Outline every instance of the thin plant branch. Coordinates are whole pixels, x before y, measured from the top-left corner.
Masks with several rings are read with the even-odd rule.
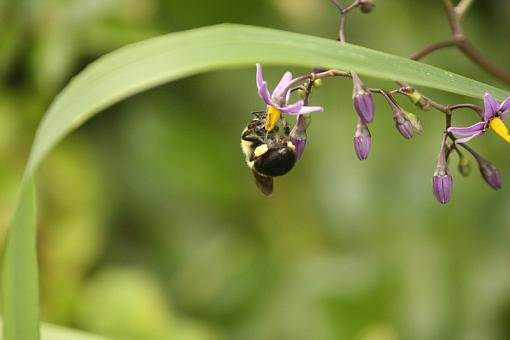
[[[459,20],[461,20],[464,15],[469,9],[472,4],[473,6],[474,0],[461,0],[457,5],[455,8],[455,11]]]
[[[429,54],[438,50],[450,47],[456,47],[457,45],[457,41],[453,40],[446,40],[444,41],[438,42],[426,47],[412,55],[409,59],[415,60],[419,60],[423,58]]]
[[[452,39],[435,43],[415,53],[411,58],[414,60],[420,60],[431,53],[445,48],[454,47],[458,48],[461,52],[487,72],[496,78],[510,85],[510,73],[497,65],[485,56],[477,49],[474,46],[465,35],[461,22],[462,17],[466,14],[469,9],[474,2],[474,0],[461,0],[456,7],[454,6],[451,0],[441,0],[445,9],[448,19],[452,35]]]

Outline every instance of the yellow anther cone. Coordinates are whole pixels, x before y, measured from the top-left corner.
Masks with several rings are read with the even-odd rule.
[[[267,115],[266,117],[265,128],[268,132],[273,130],[276,124],[279,120],[281,115],[281,111],[276,108],[272,106],[268,106]]]
[[[496,117],[491,120],[489,124],[491,129],[502,138],[506,141],[510,143],[510,136],[509,131],[505,124],[504,123],[499,117]]]

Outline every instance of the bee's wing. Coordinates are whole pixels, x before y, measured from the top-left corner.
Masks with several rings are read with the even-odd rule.
[[[271,177],[263,176],[254,171],[252,171],[252,172],[254,176],[257,187],[267,196],[271,195],[273,191],[273,178]]]

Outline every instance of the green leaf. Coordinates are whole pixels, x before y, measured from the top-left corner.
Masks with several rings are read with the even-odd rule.
[[[2,275],[3,292],[8,295],[3,295],[4,335],[3,339],[37,339],[39,335],[38,279],[36,245],[36,219],[34,183],[29,179],[22,184],[16,211],[10,226],[9,236],[5,251],[5,257]]]
[[[42,324],[41,327],[41,339],[44,340],[108,340],[107,338],[83,332],[76,330],[58,326],[47,324]],[[0,321],[0,329],[2,328],[2,324]]]
[[[53,102],[38,129],[25,173],[25,184],[29,182],[39,164],[57,143],[95,114],[125,98],[155,86],[184,77],[212,70],[240,67],[253,67],[256,62],[275,65],[334,68],[355,71],[363,75],[387,80],[398,79],[413,84],[479,98],[487,91],[500,100],[509,95],[506,91],[424,64],[350,44],[340,44],[336,41],[270,29],[238,25],[225,24],[171,34],[124,47],[100,59],[89,66],[68,85]],[[21,199],[10,227],[5,261],[3,290],[6,339],[36,339],[38,301],[36,289],[37,285],[37,266],[35,252],[35,223],[33,206],[29,204],[33,185],[26,184],[21,192]]]

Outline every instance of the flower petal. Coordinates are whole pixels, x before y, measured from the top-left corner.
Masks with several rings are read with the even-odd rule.
[[[303,100],[300,100],[294,104],[287,106],[282,107],[278,107],[279,110],[285,113],[290,114],[299,114],[299,112],[303,106],[304,103]]]
[[[324,110],[324,108],[320,106],[303,106],[299,111],[297,114],[307,114],[315,112],[323,112]]]
[[[259,89],[258,92],[260,98],[263,99],[266,104],[272,106],[276,106],[275,103],[274,103],[271,101],[269,92],[267,87],[267,83],[265,82],[263,82],[263,83]]]
[[[274,90],[272,94],[272,98],[276,100],[276,98],[283,96],[283,91],[285,90],[292,79],[292,73],[290,72],[286,72],[282,77],[280,81]]]
[[[459,139],[456,140],[455,143],[465,143],[485,133],[484,129],[468,137],[463,138]]]
[[[271,101],[267,83],[263,79],[262,73],[262,69],[260,64],[256,64],[257,69],[256,74],[256,81],[259,97],[264,100],[267,105],[273,105],[275,104]]]
[[[485,121],[487,121],[494,117],[498,111],[499,107],[499,106],[496,100],[488,93],[487,92],[484,96],[484,117]]]
[[[469,136],[478,132],[484,130],[486,123],[484,122],[479,122],[477,123],[472,125],[468,127],[461,128],[457,127],[451,127],[447,129],[447,131],[456,134],[464,136]]]
[[[507,113],[506,111],[509,109],[510,105],[510,97],[509,97],[503,101],[499,107],[499,113],[500,111],[502,115],[500,116],[506,115]]]
[[[263,78],[262,69],[261,65],[258,62],[256,65],[256,79],[257,87],[259,90],[262,86],[264,82],[265,83]]]

